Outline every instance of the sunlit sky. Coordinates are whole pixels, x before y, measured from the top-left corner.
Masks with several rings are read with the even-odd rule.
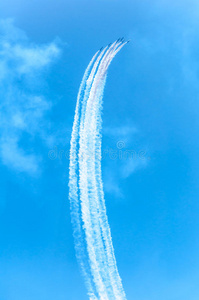
[[[38,1],[9,0],[0,2],[0,133],[0,174],[1,178],[0,201],[0,300],[84,300],[89,299],[76,261],[70,216],[68,193],[68,151],[78,89],[85,69],[94,53],[100,48],[121,37],[131,40],[116,57],[110,67],[104,95],[103,120],[103,153],[102,168],[107,211],[119,270],[128,300],[199,300],[199,242],[198,238],[199,224],[199,139],[199,1],[154,1],[102,0],[94,1],[42,0]],[[134,153],[133,157],[126,158],[125,153]]]

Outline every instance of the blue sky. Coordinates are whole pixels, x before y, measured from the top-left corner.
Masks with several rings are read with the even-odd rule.
[[[102,167],[108,215],[119,270],[128,300],[195,300],[199,298],[198,282],[199,278],[199,244],[198,239],[199,223],[198,219],[199,177],[198,139],[199,119],[199,4],[195,1],[117,1],[108,0],[90,1],[44,0],[28,2],[24,0],[9,0],[0,3],[0,94],[1,98],[0,113],[0,174],[1,178],[0,201],[0,230],[1,240],[0,263],[0,300],[16,300],[87,299],[85,288],[76,263],[70,218],[68,195],[68,151],[78,89],[85,69],[93,54],[100,48],[122,36],[132,40],[117,56],[110,67],[104,97],[103,122],[103,154]],[[126,152],[135,154],[134,159],[124,158]]]

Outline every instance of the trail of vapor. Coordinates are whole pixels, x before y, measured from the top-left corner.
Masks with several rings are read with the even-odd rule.
[[[93,213],[93,220],[95,220],[92,225],[93,225],[97,233],[97,239],[100,244],[101,241],[101,234],[104,240],[104,249],[100,249],[100,245],[95,248],[99,250],[102,258],[103,256],[103,251],[107,255],[108,265],[108,271],[110,278],[110,282],[113,292],[109,295],[109,299],[125,299],[125,295],[122,287],[121,280],[118,273],[111,239],[109,226],[107,221],[105,205],[104,204],[104,198],[100,196],[104,193],[100,190],[102,186],[101,184],[97,184],[97,179],[101,182],[101,179],[95,169],[95,161],[99,160],[98,161],[98,165],[100,165],[99,157],[95,157],[97,148],[95,148],[95,143],[101,141],[98,128],[100,129],[100,118],[97,117],[100,115],[101,106],[101,102],[103,94],[103,90],[106,78],[106,73],[109,65],[111,61],[116,54],[125,44],[115,47],[114,51],[108,54],[104,62],[103,61],[99,71],[96,76],[93,84],[93,88],[90,92],[90,96],[87,103],[87,120],[85,119],[85,123],[87,122],[87,127],[85,127],[85,133],[87,137],[87,146],[89,142],[89,151],[88,155],[92,155],[89,160],[87,158],[87,166],[89,162],[90,164],[88,167],[89,170],[88,175],[88,182],[90,179],[90,184],[92,188],[92,192],[90,196],[92,205],[91,209]],[[105,268],[105,261],[100,261],[100,258],[97,259],[101,264],[101,269],[104,274],[104,279],[107,272],[107,268]],[[106,282],[109,287],[109,283],[106,278]]]
[[[81,266],[83,274],[86,280],[89,298],[93,300],[96,299],[106,300],[115,299],[122,300],[126,299],[119,274],[117,268],[108,221],[107,218],[103,190],[103,185],[101,177],[101,113],[103,93],[108,68],[112,60],[117,53],[124,46],[125,42],[118,40],[116,42],[108,46],[102,51],[94,56],[85,73],[79,91],[73,128],[71,142],[69,187],[70,191],[71,213],[75,240],[77,256]]]
[[[69,176],[69,195],[71,211],[71,219],[73,227],[73,233],[75,242],[76,254],[78,260],[84,277],[86,281],[86,285],[88,290],[88,294],[91,300],[97,299],[95,293],[95,288],[92,281],[92,277],[90,273],[90,269],[86,250],[85,246],[84,235],[81,218],[80,207],[80,203],[78,191],[78,178],[77,174],[78,170],[78,145],[79,131],[80,119],[81,107],[85,104],[81,102],[83,102],[85,98],[86,83],[88,78],[91,71],[92,66],[96,58],[99,53],[99,50],[93,57],[87,68],[85,72],[78,92],[77,101],[73,126],[71,138],[70,155]]]
[[[95,54],[86,70],[81,83],[77,99],[77,102],[73,127],[71,141],[70,155],[69,180],[69,195],[71,207],[71,215],[74,235],[75,241],[76,255],[82,270],[83,275],[86,279],[86,283],[90,299],[97,299],[94,293],[95,288],[93,286],[92,277],[88,263],[88,255],[85,246],[85,241],[84,232],[82,226],[80,208],[79,198],[78,191],[78,161],[77,157],[79,136],[80,118],[80,114],[82,119],[85,111],[86,103],[92,84],[93,79],[96,73],[99,63],[105,52],[107,48],[107,46],[103,51],[99,51]]]
[[[95,61],[95,62],[91,71],[86,81],[86,85],[84,93],[84,97],[83,97],[81,113],[80,128],[80,132],[83,130],[84,120],[86,108],[88,98],[89,98],[90,91],[92,87],[92,84],[99,67],[101,61],[104,55],[105,55],[108,48],[108,46],[101,51],[101,52]]]
[[[94,240],[94,232],[93,223],[92,210],[90,209],[89,198],[88,193],[89,195],[89,184],[87,178],[87,160],[86,145],[84,145],[84,123],[84,115],[81,119],[82,123],[82,127],[80,124],[80,143],[79,158],[80,178],[79,182],[80,186],[80,190],[82,210],[82,217],[85,229],[89,259],[90,259],[91,270],[96,286],[100,299],[108,299],[106,289],[104,285],[103,280],[100,273],[100,269],[98,264],[99,258],[96,253],[96,247],[98,250],[99,244],[94,247],[96,240]],[[93,77],[91,81],[94,81]],[[92,91],[93,84],[91,89]],[[88,97],[91,94],[89,93]],[[88,79],[91,80],[91,78]],[[97,72],[96,75],[97,77]]]

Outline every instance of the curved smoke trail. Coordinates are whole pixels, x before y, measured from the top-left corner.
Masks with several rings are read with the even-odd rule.
[[[101,115],[103,92],[108,68],[111,62],[114,57],[126,43],[121,39],[118,40],[104,49],[97,52],[92,59],[87,68],[81,83],[78,95],[74,121],[71,140],[70,156],[69,187],[69,195],[71,207],[71,213],[75,242],[76,254],[87,286],[89,298],[92,300],[96,299],[105,300],[118,299],[122,300],[126,299],[125,293],[123,289],[121,279],[119,275],[116,263],[110,230],[106,213],[106,209],[103,190],[103,185],[101,175]]]

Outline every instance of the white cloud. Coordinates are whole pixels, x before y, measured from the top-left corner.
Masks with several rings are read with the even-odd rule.
[[[0,157],[3,163],[7,166],[18,171],[25,172],[31,174],[35,174],[39,172],[39,164],[42,158],[34,152],[34,140],[39,139],[45,143],[46,135],[49,124],[45,116],[52,106],[51,102],[45,98],[41,91],[44,71],[53,63],[60,54],[60,50],[56,42],[52,42],[44,45],[36,45],[31,42],[23,31],[15,27],[12,20],[0,20],[0,95],[1,99],[0,110],[0,128],[1,132],[0,143]],[[26,147],[22,142],[24,134],[26,134]],[[27,142],[31,139],[31,143]]]
[[[17,45],[11,50],[13,58],[18,60],[18,66],[17,71],[22,74],[26,74],[32,72],[33,72],[38,69],[42,69],[50,64],[53,58],[56,58],[59,53],[59,49],[57,47],[54,43],[51,43],[51,44],[43,46],[35,46],[30,48],[26,48],[20,45]]]
[[[13,138],[9,138],[1,140],[1,148],[0,150],[1,158],[4,164],[11,168],[12,168],[21,172],[25,172],[30,174],[33,175],[37,174],[39,171],[39,167],[40,158],[37,156],[33,154],[27,154],[24,150],[20,148],[18,144],[18,140],[17,140]]]
[[[122,165],[120,169],[120,173],[122,178],[127,178],[140,169],[141,169],[147,166],[148,162],[147,157],[142,158],[137,157],[136,159],[129,159],[122,163]]]
[[[139,170],[146,167],[149,163],[149,159],[148,154],[146,150],[143,150],[147,147],[141,147],[142,143],[138,142],[138,138],[139,130],[130,122],[127,123],[120,126],[112,127],[105,127],[103,130],[104,135],[107,137],[110,144],[108,150],[103,150],[106,151],[106,159],[108,156],[108,163],[107,161],[104,173],[104,187],[106,192],[111,194],[117,198],[124,199],[124,194],[119,184],[123,178],[123,181]]]
[[[105,174],[104,183],[104,188],[106,192],[113,195],[114,197],[118,198],[123,199],[124,197],[123,193],[120,187],[116,177],[114,173],[113,173],[110,168],[110,171],[106,170]]]
[[[127,123],[129,124],[127,124],[120,126],[110,127],[106,127],[103,129],[103,133],[108,136],[114,137],[114,138],[118,139],[122,140],[120,139],[126,140],[126,139],[130,140],[134,134],[138,132],[137,128],[131,124]]]

